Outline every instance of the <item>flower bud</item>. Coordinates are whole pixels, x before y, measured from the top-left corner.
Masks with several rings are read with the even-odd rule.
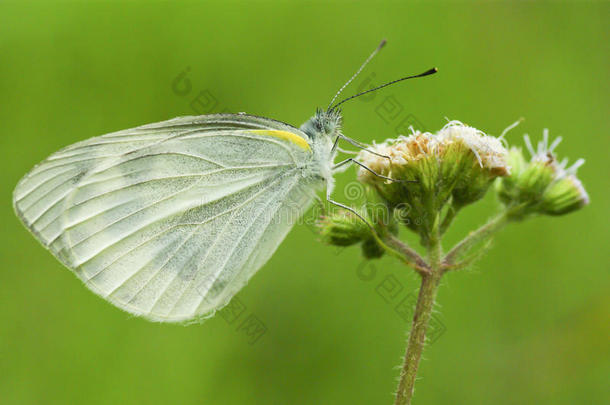
[[[502,179],[497,185],[496,189],[499,199],[509,210],[513,219],[522,219],[528,215],[534,214],[561,215],[574,211],[589,203],[589,198],[582,184],[575,175],[577,170],[585,161],[580,159],[567,169],[567,158],[558,163],[553,151],[562,139],[558,138],[549,146],[548,130],[544,130],[543,140],[539,142],[535,151],[528,137],[524,137],[527,146],[532,156],[530,162],[526,162],[521,150],[517,148],[512,148],[509,154],[509,163],[511,167],[511,175]]]
[[[318,229],[323,241],[329,244],[337,246],[349,246],[365,240],[370,234],[370,229],[364,221],[353,213],[347,210],[342,209],[321,217],[317,224]]]
[[[573,175],[569,175],[551,184],[545,191],[542,200],[541,212],[548,215],[563,215],[581,208],[589,203],[589,198],[581,182]]]
[[[361,246],[363,256],[367,259],[374,259],[382,257],[384,255],[385,251],[382,246],[379,245],[377,241],[373,238],[369,238],[364,241]]]

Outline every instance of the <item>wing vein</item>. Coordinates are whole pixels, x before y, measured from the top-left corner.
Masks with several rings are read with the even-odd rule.
[[[109,245],[105,247],[94,255],[79,264],[79,266],[87,262],[105,250],[117,244],[121,240],[118,240]],[[199,182],[196,182],[191,186],[181,190],[174,194],[156,202],[150,205],[151,206],[159,202],[163,201],[191,188]],[[129,237],[143,229],[143,228],[159,221],[159,218],[153,222],[145,225],[132,231],[132,232],[122,238]],[[107,228],[106,226],[105,228],[89,236],[85,239],[81,241],[77,244],[70,247],[72,248],[83,242],[91,237]],[[269,179],[266,178],[258,182],[249,185],[245,188],[250,188],[255,186]],[[209,204],[218,200],[213,200],[205,204]],[[225,198],[233,194],[231,194],[220,197]],[[238,191],[243,191],[243,189]],[[119,219],[121,220],[125,218]]]
[[[210,286],[210,289],[218,279],[222,271],[226,265],[233,256],[238,246],[241,241],[250,230],[254,224],[266,210],[273,201],[275,196],[279,194],[281,190],[278,190],[267,202],[261,211],[257,215],[254,221],[251,222],[246,229],[241,235],[237,243],[233,246],[231,250],[227,255],[227,257],[222,265],[219,270],[216,271],[214,275],[214,280]],[[199,302],[196,307],[197,309],[202,305],[204,298],[203,293]],[[175,308],[175,307],[178,302],[178,299],[170,311],[169,314],[171,314]],[[231,279],[227,284],[228,285],[238,274],[236,272]],[[294,185],[290,187],[291,191]],[[281,207],[281,203],[278,208]]]
[[[222,215],[232,212],[231,216],[206,253],[206,255],[202,262],[205,262],[209,254],[221,238],[222,235],[230,222],[236,214],[239,209],[243,208],[244,205],[258,196],[280,180],[282,176],[275,179],[268,185],[238,205],[227,211]],[[177,251],[176,250],[164,265],[156,271],[153,275],[136,293],[128,302],[128,304],[134,300],[159,273],[162,269],[173,257]],[[200,227],[203,224],[199,224],[187,238],[187,242]],[[161,296],[160,294],[150,308],[155,306]],[[182,297],[183,293],[178,297],[178,301]],[[177,275],[181,270],[176,272]]]
[[[33,187],[24,194],[18,197],[16,197],[16,202],[18,203],[28,196],[33,192],[39,189],[39,187],[49,180],[47,179]],[[54,178],[56,178],[62,175],[74,170],[74,168],[69,168],[71,169],[65,170],[55,175]],[[27,208],[23,208],[25,210],[29,209],[32,205],[36,203],[38,201],[34,201],[36,202],[29,204]]]

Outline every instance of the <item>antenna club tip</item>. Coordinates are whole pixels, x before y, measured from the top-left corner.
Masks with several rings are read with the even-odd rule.
[[[417,76],[417,77],[421,77],[430,75],[434,74],[438,72],[438,68],[434,67],[418,75]]]
[[[377,49],[379,50],[385,46],[387,42],[387,40],[386,39],[382,39],[382,40],[378,46]]]

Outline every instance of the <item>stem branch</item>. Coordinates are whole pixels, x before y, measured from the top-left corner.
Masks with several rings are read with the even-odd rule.
[[[385,241],[388,245],[397,250],[401,252],[407,259],[406,263],[415,269],[418,273],[423,274],[429,273],[429,266],[421,256],[413,249],[396,237],[394,235],[388,234]]]
[[[474,247],[492,236],[498,231],[504,227],[508,221],[509,217],[509,212],[503,212],[489,221],[478,229],[472,232],[466,237],[452,248],[443,260],[444,264],[449,270],[455,262],[455,261],[468,252]]]

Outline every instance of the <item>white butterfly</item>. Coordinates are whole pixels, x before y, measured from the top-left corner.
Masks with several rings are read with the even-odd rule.
[[[225,305],[272,255],[293,225],[312,202],[316,191],[325,187],[330,202],[334,171],[352,159],[333,165],[339,138],[355,143],[341,134],[341,115],[336,107],[347,99],[326,110],[320,110],[299,129],[275,120],[243,114],[223,114],[183,117],[100,136],[70,146],[55,153],[31,170],[18,184],[14,192],[15,212],[36,238],[81,279],[88,288],[125,311],[156,321],[175,322],[210,316]]]

